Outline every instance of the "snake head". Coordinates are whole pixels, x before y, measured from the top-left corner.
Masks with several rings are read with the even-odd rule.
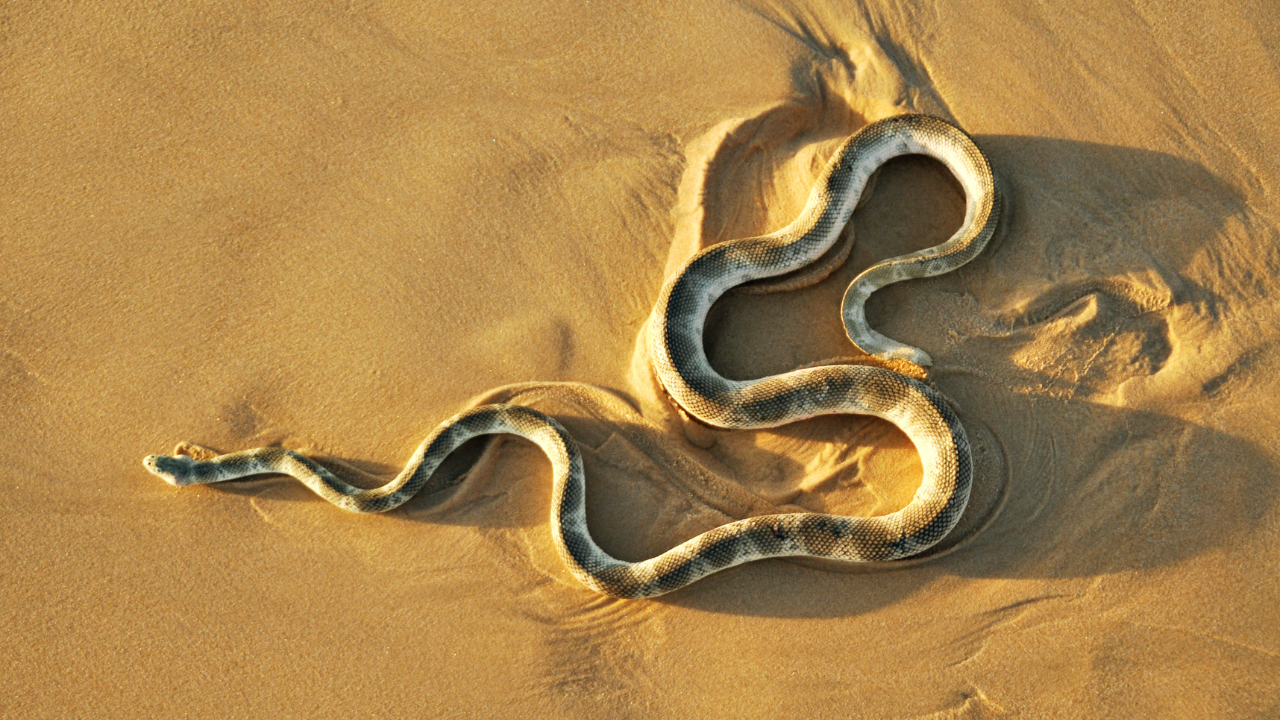
[[[150,455],[143,459],[143,463],[147,470],[175,486],[183,486],[193,484],[197,482],[195,470],[196,461],[190,457],[182,456]]]

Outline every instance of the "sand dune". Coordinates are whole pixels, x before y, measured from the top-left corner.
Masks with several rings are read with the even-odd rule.
[[[1280,15],[1267,3],[1172,9],[1137,3],[738,3],[461,5],[277,1],[169,5],[8,3],[0,13],[0,539],[4,541],[0,714],[7,716],[486,716],[518,712],[572,716],[1101,717],[1272,717],[1280,706],[1276,377],[1280,80]],[[592,531],[605,549],[629,560],[650,556],[728,520],[783,509],[878,515],[904,505],[917,486],[921,465],[905,435],[877,419],[823,418],[765,432],[715,431],[687,421],[667,403],[643,354],[645,323],[665,276],[700,247],[785,226],[838,141],[866,123],[902,112],[931,112],[964,126],[989,156],[1009,201],[999,236],[981,257],[953,274],[886,287],[867,306],[873,326],[934,356],[931,378],[957,405],[979,453],[974,503],[943,553],[899,566],[835,570],[776,560],[735,568],[653,601],[609,601],[579,586],[558,561],[547,527],[548,464],[533,446],[513,439],[469,446],[444,470],[462,482],[381,517],[344,514],[284,477],[177,490],[146,473],[140,459],[187,439],[224,451],[277,443],[384,475],[396,472],[429,429],[468,404],[505,398],[559,417],[585,448]],[[822,283],[789,293],[728,296],[715,307],[705,341],[714,366],[730,377],[752,378],[855,353],[840,328],[839,297],[855,274],[879,259],[939,243],[961,223],[964,197],[939,163],[909,157],[889,162],[853,220],[850,258]]]

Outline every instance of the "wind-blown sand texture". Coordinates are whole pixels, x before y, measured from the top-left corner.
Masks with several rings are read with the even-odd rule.
[[[1268,717],[1280,712],[1277,450],[1280,128],[1280,13],[1264,2],[1170,9],[1153,4],[991,2],[792,5],[784,3],[536,4],[230,2],[196,4],[10,2],[0,9],[0,586],[0,714],[7,716],[487,716],[497,712],[574,716],[1099,717]],[[891,286],[872,296],[866,314],[876,329],[933,355],[932,381],[955,402],[975,448],[975,494],[958,530],[933,557],[851,572],[775,560],[734,568],[652,601],[608,601],[577,584],[558,561],[547,530],[548,463],[534,446],[513,439],[465,447],[443,470],[466,480],[381,517],[344,514],[291,479],[265,478],[222,487],[174,489],[145,472],[138,460],[187,439],[224,451],[277,444],[378,474],[394,474],[431,427],[476,402],[518,402],[555,416],[584,448],[590,526],[604,550],[627,560],[649,557],[730,519],[790,510],[882,515],[906,504],[919,481],[920,462],[905,436],[878,419],[821,418],[769,431],[717,431],[682,418],[656,385],[644,353],[645,322],[666,276],[701,246],[778,229],[796,216],[828,154],[858,126],[902,111],[938,114],[968,130],[991,159],[1007,202],[1000,232],[982,256],[953,274]],[[842,332],[839,300],[852,277],[875,261],[946,240],[963,216],[960,190],[937,162],[909,157],[889,163],[851,224],[857,243],[841,268],[815,287],[771,295],[734,294],[717,303],[705,337],[712,364],[729,378],[751,378],[856,354]]]

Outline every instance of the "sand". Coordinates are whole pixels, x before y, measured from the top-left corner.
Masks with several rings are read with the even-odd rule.
[[[7,717],[488,717],[1276,717],[1280,712],[1278,350],[1280,15],[1272,4],[1044,3],[578,3],[232,2],[6,3],[0,11],[0,356],[0,713]],[[839,572],[778,560],[735,568],[653,601],[610,601],[580,587],[557,560],[547,527],[549,465],[532,445],[512,439],[467,448],[448,469],[461,483],[381,517],[344,514],[285,477],[177,490],[145,472],[140,459],[187,439],[224,451],[277,444],[390,475],[440,420],[485,397],[526,403],[559,417],[585,447],[593,532],[609,552],[642,559],[727,520],[781,508],[878,515],[903,505],[919,483],[919,462],[906,436],[879,420],[829,417],[761,433],[712,431],[683,421],[658,392],[638,344],[664,276],[699,247],[786,225],[837,142],[869,121],[912,110],[957,121],[988,154],[1010,201],[997,241],[963,270],[877,292],[867,310],[875,328],[933,354],[932,381],[956,403],[980,453],[975,500],[947,553],[897,568]],[[845,267],[820,285],[787,294],[729,297],[717,304],[705,339],[714,365],[729,377],[756,377],[855,352],[841,333],[838,301],[850,278],[876,260],[943,241],[961,222],[963,197],[938,163],[908,157],[888,164],[851,226],[858,244]]]

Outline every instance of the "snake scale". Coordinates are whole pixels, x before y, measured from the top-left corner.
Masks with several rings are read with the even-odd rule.
[[[573,575],[591,590],[622,598],[650,597],[673,591],[719,570],[767,557],[806,556],[848,561],[878,561],[905,558],[933,546],[955,526],[968,501],[973,471],[970,447],[964,429],[943,395],[922,382],[881,367],[846,365],[813,367],[748,381],[728,380],[711,369],[703,345],[704,321],[713,303],[732,287],[792,271],[814,262],[834,244],[851,216],[873,172],[894,156],[920,153],[940,160],[960,182],[966,197],[966,214],[960,230],[941,245],[874,264],[850,284],[842,306],[849,339],[867,353],[929,365],[929,355],[878,334],[867,326],[864,309],[869,294],[891,282],[946,273],[972,260],[993,236],[1001,205],[988,160],[966,133],[941,119],[910,113],[871,123],[842,143],[820,175],[799,218],[769,235],[722,242],[697,253],[665,284],[650,319],[649,355],[658,377],[670,396],[692,417],[719,428],[769,428],[819,415],[842,413],[873,415],[891,421],[908,435],[921,457],[924,477],[910,504],[895,513],[877,517],[852,517],[811,513],[792,513],[750,517],[707,531],[652,559],[635,563],[613,559],[594,542],[587,528],[583,459],[575,442],[555,419],[519,405],[484,405],[456,415],[435,428],[393,482],[371,490],[351,486],[303,455],[282,448],[260,448],[199,460],[184,454],[147,456],[143,463],[149,471],[178,486],[221,482],[269,472],[291,475],[337,506],[353,512],[381,512],[397,507],[429,484],[435,470],[452,451],[474,436],[509,433],[532,440],[548,455],[554,472],[550,526],[558,553]]]

